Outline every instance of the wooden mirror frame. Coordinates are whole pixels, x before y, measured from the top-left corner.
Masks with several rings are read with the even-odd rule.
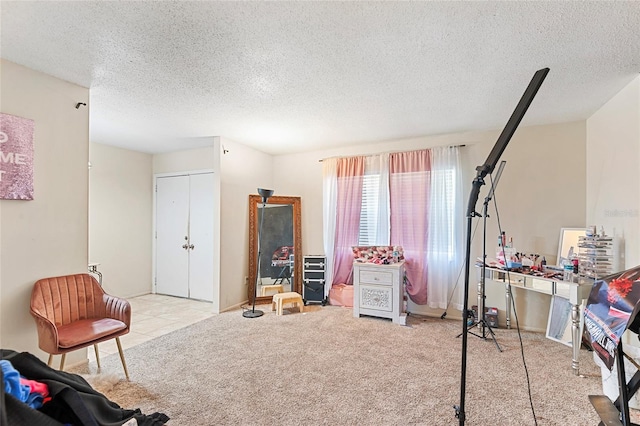
[[[258,206],[262,204],[262,196],[253,194],[249,196],[249,258],[248,275],[249,279],[248,286],[248,299],[250,304],[253,304],[254,297],[256,297],[256,304],[272,303],[272,296],[256,296],[256,279],[258,240]],[[301,198],[289,196],[272,196],[267,200],[267,204],[293,205],[293,211],[294,253],[294,271],[292,285],[292,291],[302,294],[302,256],[301,223]]]

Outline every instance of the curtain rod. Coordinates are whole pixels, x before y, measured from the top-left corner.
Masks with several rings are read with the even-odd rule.
[[[323,160],[333,158],[349,158],[358,156],[362,156],[358,154],[359,155],[343,156],[339,156],[329,157],[322,159],[318,160],[318,162],[323,162]],[[374,154],[368,154],[371,155],[375,155],[389,153],[404,152],[417,151],[415,150],[411,150],[407,151],[390,151]],[[452,148],[457,147],[459,148],[467,146],[464,144],[460,144],[462,145],[452,145],[447,147]],[[431,149],[429,148],[422,148],[425,149]],[[436,147],[431,147],[434,148]]]

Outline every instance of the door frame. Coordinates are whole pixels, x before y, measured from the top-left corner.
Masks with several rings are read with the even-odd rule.
[[[218,175],[214,169],[199,169],[195,170],[179,171],[174,172],[154,173],[153,176],[152,199],[152,233],[151,237],[152,241],[152,293],[157,295],[157,275],[156,264],[157,254],[156,239],[157,225],[156,221],[157,215],[157,182],[158,178],[185,176],[201,174],[212,173],[214,177],[214,190],[220,191],[219,186],[215,185]],[[219,309],[220,287],[220,238],[219,215],[214,212],[214,216],[212,219],[214,222],[214,246],[213,250],[214,266],[214,271],[213,284],[213,299],[214,313],[218,313]],[[219,210],[219,197],[214,197],[214,210]]]

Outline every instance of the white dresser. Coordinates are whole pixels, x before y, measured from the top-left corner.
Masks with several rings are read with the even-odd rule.
[[[354,302],[353,307],[353,316],[357,318],[361,315],[389,318],[396,324],[406,325],[406,315],[403,308],[404,304],[404,262],[385,265],[366,263],[354,262],[353,269]]]

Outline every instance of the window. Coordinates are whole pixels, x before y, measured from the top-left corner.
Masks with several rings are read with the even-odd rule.
[[[358,245],[363,246],[377,245],[379,243],[376,239],[379,220],[378,210],[380,187],[380,176],[377,174],[370,174],[364,176],[362,193],[362,197],[360,219]]]
[[[335,283],[348,283],[352,274],[353,258],[352,245],[401,245],[408,263],[406,292],[414,303],[431,305],[444,308],[448,306],[462,255],[463,217],[460,178],[460,155],[458,147],[437,147],[429,149],[367,156],[328,159],[323,165],[324,221],[325,252],[327,256],[327,270]],[[353,178],[351,184],[344,178]],[[353,163],[355,167],[347,168]]]
[[[390,244],[389,241],[382,242],[377,240],[377,231],[381,218],[379,217],[380,175],[376,174],[366,174],[363,183],[358,245],[364,246]],[[424,180],[428,186],[432,177],[440,177],[439,181],[443,183],[442,187],[436,188],[431,194],[431,203],[435,202],[441,215],[447,218],[452,218],[456,211],[456,192],[455,169],[445,169],[428,172],[415,172],[396,174],[393,178],[404,180],[417,179]],[[455,228],[451,226],[438,230],[447,234],[440,236],[449,244],[437,246],[445,250],[441,254],[453,259],[455,257],[456,241]],[[421,194],[402,194],[407,203],[422,203],[427,209],[426,191]]]

